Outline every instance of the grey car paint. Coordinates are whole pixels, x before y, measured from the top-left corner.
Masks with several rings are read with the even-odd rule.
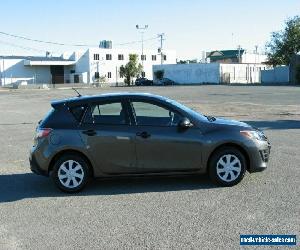
[[[66,126],[62,129],[53,129],[50,137],[44,138],[32,147],[30,154],[31,167],[34,172],[46,175],[50,172],[54,162],[58,155],[70,150],[80,153],[89,161],[93,168],[94,177],[102,177],[114,175],[141,174],[163,174],[202,173],[206,172],[210,156],[219,146],[228,145],[235,145],[245,154],[248,162],[248,168],[249,172],[260,171],[266,168],[266,162],[262,161],[259,150],[265,150],[269,148],[269,141],[256,142],[241,135],[240,131],[246,129],[255,129],[245,123],[222,119],[210,120],[199,114],[182,106],[171,100],[162,97],[149,94],[142,94],[123,93],[119,94],[109,94],[91,97],[73,98],[52,103],[55,108],[66,111],[73,105],[80,103],[87,103],[108,100],[124,100],[127,104],[132,100],[140,100],[161,105],[182,115],[190,120],[193,126],[182,131],[177,127],[145,127],[136,125],[132,114],[128,112],[129,120],[128,125],[114,125],[114,126],[87,124],[82,121],[71,127]],[[151,137],[145,138],[136,135],[143,132],[149,133]],[[82,133],[93,129],[96,133],[92,136]]]

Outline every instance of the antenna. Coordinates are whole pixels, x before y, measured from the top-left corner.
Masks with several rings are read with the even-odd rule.
[[[71,88],[78,94],[77,97],[81,97],[82,95],[77,91],[78,90],[73,87]]]

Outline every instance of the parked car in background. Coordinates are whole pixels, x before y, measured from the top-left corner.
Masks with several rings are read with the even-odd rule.
[[[135,81],[135,85],[138,86],[149,86],[153,85],[153,81],[146,78],[137,78]]]
[[[171,85],[175,85],[176,83],[172,80],[168,78],[161,78],[163,79],[158,79],[152,83],[154,83],[154,85],[160,85],[164,86]]]
[[[217,118],[203,115],[173,100],[158,95],[135,93],[114,93],[95,96],[81,96],[74,98],[55,101],[51,103],[52,108],[43,120],[39,123],[29,158],[32,171],[40,175],[51,176],[58,188],[66,192],[75,192],[81,190],[91,177],[139,176],[150,175],[191,175],[208,173],[212,181],[221,186],[231,186],[240,182],[244,177],[246,170],[253,172],[261,171],[267,168],[270,151],[270,144],[263,132],[245,123],[236,121]]]

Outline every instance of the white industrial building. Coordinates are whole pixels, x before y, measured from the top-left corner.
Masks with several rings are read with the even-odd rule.
[[[143,64],[143,70],[142,75],[152,80],[152,66],[161,63],[161,54],[156,50],[144,50],[142,55],[141,50],[118,49],[106,48],[88,48],[90,49],[64,53],[59,57],[10,56],[0,56],[0,86],[15,84],[32,84],[84,83],[88,84],[96,82],[99,77],[104,77],[107,83],[124,82],[119,73],[120,66],[128,63],[130,54],[137,54],[139,59],[139,63]],[[163,50],[162,58],[163,63],[172,64],[176,63],[176,51]]]
[[[250,63],[246,64],[224,63],[194,63],[190,64],[153,65],[153,73],[159,70],[164,70],[164,77],[168,78],[180,84],[195,84],[212,83],[216,84],[223,83],[261,83],[261,71],[266,69],[269,67],[265,64],[258,64]]]

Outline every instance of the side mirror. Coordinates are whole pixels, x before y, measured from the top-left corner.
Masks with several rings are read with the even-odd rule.
[[[179,125],[178,123],[179,128],[186,129],[192,127],[193,125],[189,119],[185,117],[186,118],[184,118],[179,121]]]

